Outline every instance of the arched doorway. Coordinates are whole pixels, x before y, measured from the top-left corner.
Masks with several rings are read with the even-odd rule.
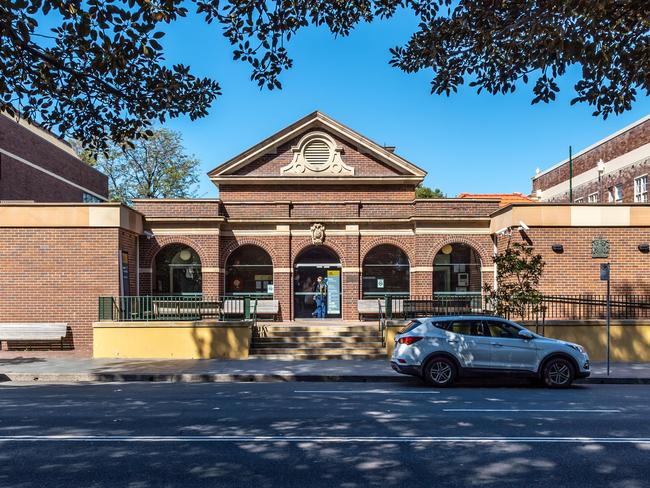
[[[273,294],[273,265],[271,257],[265,250],[260,247],[255,245],[248,244],[240,247],[231,253],[226,262],[225,271],[225,294],[233,296],[255,296],[259,298],[272,298]]]
[[[395,297],[408,298],[410,290],[410,266],[408,258],[405,252],[397,246],[389,244],[381,244],[370,250],[364,258],[362,268],[362,288],[363,298],[374,298],[380,296],[390,295]]]
[[[337,254],[326,246],[312,246],[301,252],[297,257],[294,264],[294,318],[315,318],[317,303],[317,289],[318,277],[322,278],[327,283],[326,308],[326,318],[341,318],[341,267],[340,260]]]
[[[456,305],[470,306],[474,308],[481,308],[481,293],[482,289],[481,264],[479,253],[472,246],[462,243],[454,243],[443,246],[436,255],[434,260],[433,283],[433,295],[438,299]]]
[[[196,295],[202,293],[202,284],[201,261],[195,250],[185,244],[171,244],[164,247],[157,253],[154,261],[153,278],[153,295]]]

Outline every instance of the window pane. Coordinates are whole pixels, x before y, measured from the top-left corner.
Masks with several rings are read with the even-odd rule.
[[[503,338],[517,338],[520,329],[510,324],[503,322],[492,321],[488,321],[487,324],[489,327],[490,334],[492,337]]]
[[[225,281],[225,295],[273,295],[273,267],[271,258],[265,250],[255,245],[245,245],[235,250],[229,257],[226,264]]]
[[[410,268],[408,258],[404,252],[396,246],[390,245],[380,245],[371,250],[364,260],[362,270],[362,287],[364,297],[369,297],[388,294],[392,295],[409,296],[410,272]]]
[[[194,294],[201,293],[202,289],[202,283],[201,262],[197,253],[191,248],[185,245],[179,244],[172,244],[162,249],[156,256],[154,263],[154,274],[153,293],[165,295],[168,294]]]
[[[487,335],[487,331],[483,329],[483,325],[480,321],[470,320],[463,320],[461,321],[453,321],[449,323],[447,330],[458,334],[476,336],[482,336]]]
[[[436,255],[434,262],[434,294],[443,293],[464,294],[471,293],[475,294],[481,292],[481,263],[478,253],[470,246],[463,244],[451,244],[443,247],[440,252]]]

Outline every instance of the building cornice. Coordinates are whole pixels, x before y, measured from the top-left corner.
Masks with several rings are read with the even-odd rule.
[[[215,184],[242,185],[286,185],[293,184],[302,185],[306,184],[349,185],[375,185],[398,184],[418,184],[423,178],[419,176],[374,176],[370,177],[344,176],[259,176],[252,177],[248,176],[244,176],[222,175],[224,176],[211,176],[210,178]]]

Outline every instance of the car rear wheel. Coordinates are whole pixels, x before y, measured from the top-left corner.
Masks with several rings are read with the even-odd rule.
[[[575,374],[573,366],[569,360],[562,358],[554,358],[547,362],[544,367],[542,377],[545,385],[552,388],[566,388],[570,386],[574,380]]]
[[[452,385],[456,379],[457,373],[455,364],[450,359],[442,357],[431,359],[425,369],[424,379],[429,384],[436,387],[447,387]]]

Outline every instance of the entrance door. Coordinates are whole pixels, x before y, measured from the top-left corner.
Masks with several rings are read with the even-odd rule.
[[[296,260],[294,272],[294,318],[315,318],[317,304],[316,293],[319,276],[324,280],[327,286],[327,294],[325,300],[327,318],[341,318],[341,265],[338,256],[327,247],[315,246],[309,248],[301,253]]]

